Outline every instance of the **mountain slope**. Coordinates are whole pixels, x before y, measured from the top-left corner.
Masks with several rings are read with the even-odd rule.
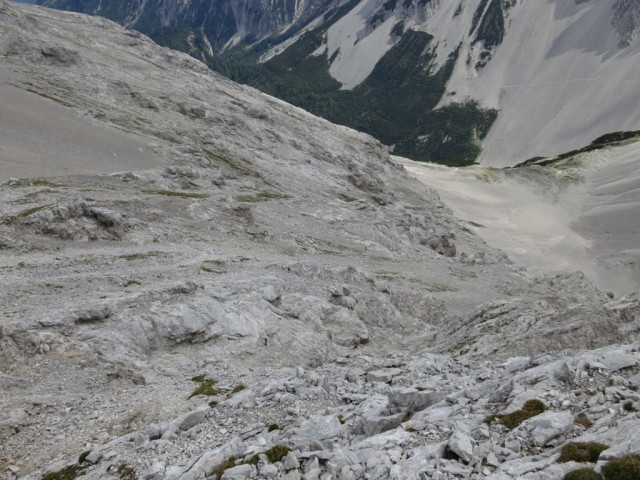
[[[411,179],[374,138],[326,121],[251,88],[232,83],[185,54],[159,47],[147,38],[104,19],[0,1],[0,115],[8,111],[15,124],[38,133],[34,139],[18,128],[0,128],[0,173],[9,164],[17,177],[0,183],[0,473],[6,478],[147,478],[151,479],[344,477],[359,478],[473,477],[477,468],[504,479],[527,475],[561,477],[574,465],[554,463],[559,448],[578,437],[610,444],[603,462],[637,450],[637,390],[640,386],[640,298],[637,293],[613,300],[576,272],[548,278],[528,273],[472,233],[473,224],[456,219],[431,188]],[[498,420],[536,397],[548,410],[511,432]],[[64,168],[57,176],[41,178],[53,168]]]

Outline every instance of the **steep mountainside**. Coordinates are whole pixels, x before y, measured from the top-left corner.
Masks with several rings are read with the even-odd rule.
[[[329,122],[254,89],[233,83],[186,54],[159,47],[146,37],[106,19],[0,1],[0,477],[33,480],[111,479],[186,480],[357,479],[555,479],[580,466],[576,461],[558,462],[560,448],[578,440],[605,443],[595,454],[598,469],[638,462],[640,419],[640,293],[615,297],[598,289],[582,273],[568,272],[550,277],[528,272],[474,234],[475,224],[457,219],[431,188],[411,178],[373,137]],[[617,193],[620,182],[605,176],[593,179],[601,193]],[[626,156],[617,165],[631,169]]]
[[[469,164],[475,160],[491,165],[513,165],[536,156],[548,156],[584,146],[604,133],[640,129],[640,114],[633,104],[638,95],[640,4],[637,0],[543,0],[537,3],[514,0],[357,0],[301,2],[208,2],[206,9],[199,2],[151,1],[139,4],[114,0],[93,3],[70,0],[44,0],[45,5],[103,15],[151,35],[157,41],[203,58],[210,66],[243,83],[247,83],[336,122],[370,133],[401,155],[455,165]]]

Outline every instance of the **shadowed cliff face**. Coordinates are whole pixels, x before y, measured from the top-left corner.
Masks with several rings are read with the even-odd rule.
[[[278,33],[297,24],[302,24],[320,13],[336,0],[191,0],[184,2],[173,0],[119,2],[111,1],[107,2],[68,0],[43,0],[41,4],[48,7],[103,16],[122,24],[149,34],[161,27],[172,27],[203,32],[216,51],[221,49],[231,41],[233,45],[238,42],[250,43]]]

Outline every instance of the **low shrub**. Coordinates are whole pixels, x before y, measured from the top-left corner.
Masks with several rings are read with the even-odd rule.
[[[565,463],[571,461],[585,463],[583,462],[595,463],[597,462],[601,452],[609,448],[609,446],[601,443],[593,442],[572,442],[565,445],[562,449],[561,454],[558,460],[559,463]]]
[[[602,468],[602,474],[605,480],[636,480],[640,479],[640,454],[629,454],[610,461]]]
[[[271,463],[274,463],[279,461],[288,454],[291,450],[287,447],[283,445],[277,445],[266,451],[265,454]]]
[[[566,473],[562,480],[602,480],[602,476],[590,468],[582,468]]]
[[[522,409],[515,411],[511,413],[497,416],[498,420],[509,429],[513,429],[519,426],[524,421],[542,413],[547,409],[542,401],[535,399],[527,400],[522,408]]]

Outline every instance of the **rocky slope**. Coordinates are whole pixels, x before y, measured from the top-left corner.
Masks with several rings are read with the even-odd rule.
[[[554,463],[560,446],[573,439],[596,439],[612,447],[601,454],[602,462],[637,448],[633,435],[637,429],[640,301],[636,294],[612,300],[577,273],[548,278],[528,273],[476,236],[468,223],[455,219],[433,190],[412,179],[373,138],[327,122],[273,98],[221,78],[191,57],[155,46],[148,38],[102,19],[0,2],[0,94],[5,98],[0,139],[0,271],[0,473],[7,478],[174,478],[355,478],[517,478],[553,478],[576,465]],[[511,431],[485,417],[515,410],[534,397],[541,400],[548,411]],[[37,139],[14,126],[33,124]],[[52,158],[65,174],[50,177]]]

